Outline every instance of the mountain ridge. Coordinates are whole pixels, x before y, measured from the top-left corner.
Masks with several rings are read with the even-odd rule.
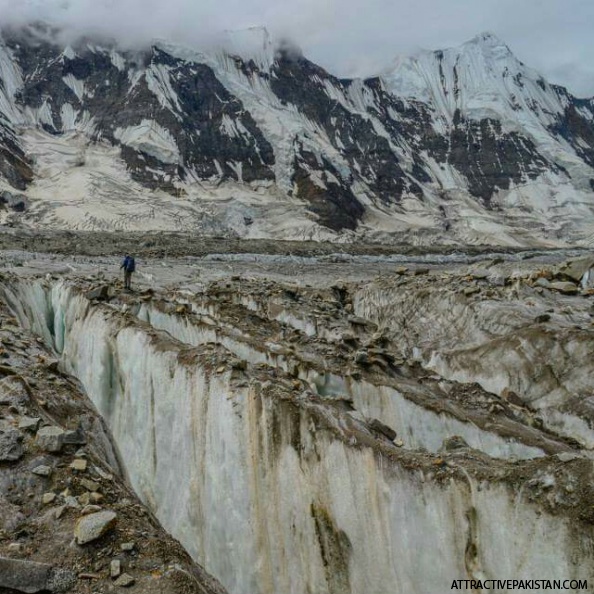
[[[0,166],[5,194],[23,193],[24,212],[12,212],[7,198],[0,220],[13,225],[94,229],[180,229],[210,234],[293,239],[365,240],[520,245],[589,245],[594,233],[594,100],[577,99],[520,62],[499,38],[483,33],[461,46],[403,58],[380,76],[366,79],[338,79],[310,61],[292,46],[275,46],[263,28],[228,36],[227,49],[206,53],[161,40],[141,53],[88,42],[63,46],[4,30],[0,51],[0,104],[3,154]]]

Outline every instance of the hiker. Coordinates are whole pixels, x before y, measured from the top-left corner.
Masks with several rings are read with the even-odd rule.
[[[135,261],[133,256],[126,254],[124,259],[119,269],[124,269],[124,288],[127,290],[131,290],[131,281],[132,273],[135,272]]]

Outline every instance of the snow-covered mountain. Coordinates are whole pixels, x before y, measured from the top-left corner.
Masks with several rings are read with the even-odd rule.
[[[161,41],[142,51],[123,51],[114,44],[87,39],[65,47],[53,42],[48,30],[38,27],[3,32],[0,48],[0,198],[5,222],[32,226],[93,229],[176,229],[250,237],[313,238],[348,240],[360,238],[397,241],[523,245],[590,244],[594,238],[594,100],[577,99],[520,62],[503,42],[489,34],[480,35],[460,47],[399,58],[380,76],[365,80],[340,80],[303,57],[293,46],[273,44],[263,28],[225,35],[222,48],[203,53]]]

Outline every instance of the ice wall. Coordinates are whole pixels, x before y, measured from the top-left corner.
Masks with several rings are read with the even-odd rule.
[[[591,527],[551,514],[528,502],[521,489],[503,481],[479,480],[463,469],[439,483],[433,458],[378,443],[363,424],[311,394],[297,395],[264,369],[252,369],[249,383],[241,370],[233,369],[233,355],[215,344],[192,350],[144,323],[104,305],[90,304],[77,290],[59,283],[45,290],[32,283],[22,283],[5,291],[19,318],[43,336],[52,338],[65,366],[79,378],[113,432],[134,488],[166,527],[206,569],[235,594],[440,594],[449,590],[453,579],[480,578],[588,578],[594,569]]]
[[[216,341],[239,357],[251,363],[263,363],[286,370],[297,369],[298,376],[307,381],[316,392],[329,398],[342,396],[352,401],[356,410],[367,417],[379,419],[397,432],[408,448],[415,449],[423,448],[432,452],[438,452],[446,439],[455,435],[463,437],[470,446],[494,457],[503,458],[515,457],[525,459],[544,455],[542,449],[525,445],[481,429],[474,424],[461,421],[445,413],[438,414],[412,402],[395,388],[337,376],[323,369],[323,360],[320,364],[321,369],[299,360],[296,356],[270,352],[265,345],[250,344],[239,333],[216,328],[187,317],[164,312],[149,303],[140,305],[138,317],[186,344],[197,346]],[[281,317],[282,313],[278,307],[274,315]]]

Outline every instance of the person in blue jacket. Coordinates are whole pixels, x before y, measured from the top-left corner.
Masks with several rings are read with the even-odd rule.
[[[135,272],[135,259],[130,254],[126,254],[120,268],[124,270],[124,288],[127,290],[131,290],[131,281],[132,273]]]

